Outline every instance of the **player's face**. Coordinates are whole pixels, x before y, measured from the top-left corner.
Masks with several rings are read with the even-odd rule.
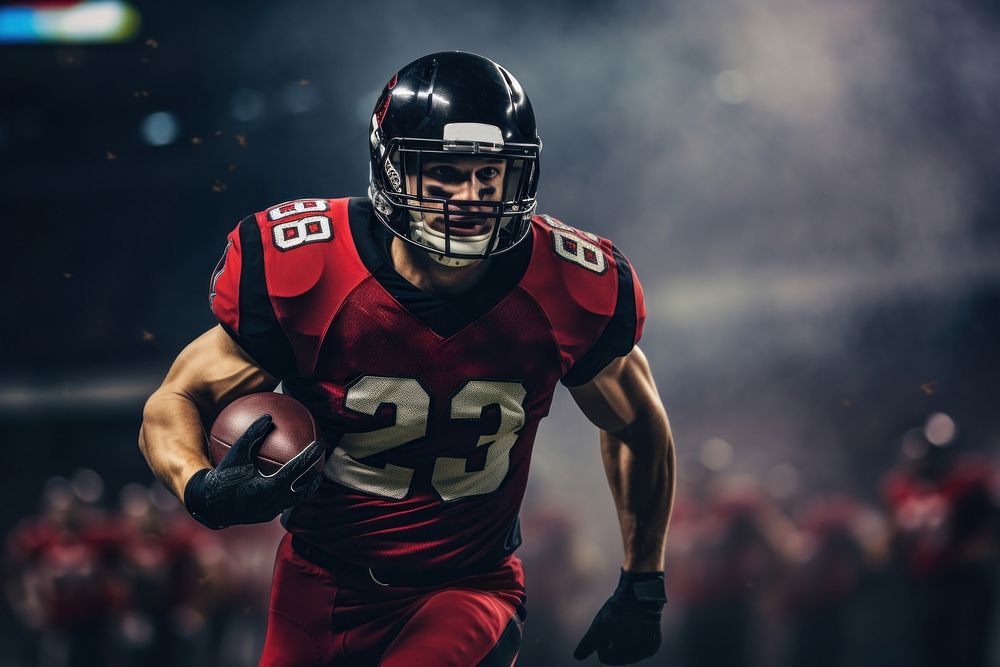
[[[495,202],[501,200],[507,163],[499,159],[464,157],[440,157],[424,162],[421,183],[423,196],[449,200],[473,202]],[[462,204],[457,206],[460,212],[455,216],[453,207],[449,207],[449,221],[450,233],[463,236],[479,235],[491,231],[495,221],[463,217],[460,211],[489,212],[491,207]],[[424,223],[444,232],[444,216],[424,213]],[[411,176],[411,191],[416,188],[416,178]],[[443,209],[443,205],[427,202],[428,206]]]

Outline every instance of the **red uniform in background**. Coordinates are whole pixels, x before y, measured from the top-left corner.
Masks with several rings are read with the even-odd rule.
[[[886,474],[882,487],[893,531],[893,558],[905,576],[901,579],[906,587],[906,603],[900,610],[900,634],[909,638],[907,663],[919,667],[949,664],[978,667],[995,664],[990,651],[998,606],[996,564],[1000,548],[1000,503],[998,499],[998,470],[992,461],[978,454],[960,454],[950,447],[933,446],[924,440],[923,455]]]
[[[502,637],[519,634],[516,610],[524,601],[523,573],[514,552],[520,541],[517,518],[527,479],[530,454],[538,423],[548,412],[557,380],[571,386],[587,382],[613,359],[628,353],[640,336],[645,315],[641,288],[627,261],[609,241],[569,227],[545,215],[533,218],[528,237],[511,251],[491,258],[487,275],[464,295],[446,298],[418,290],[395,271],[387,250],[392,236],[374,216],[366,199],[291,201],[245,219],[232,234],[212,281],[211,306],[225,329],[262,368],[283,381],[284,390],[308,406],[323,429],[329,445],[325,481],[318,492],[283,518],[290,533],[278,553],[264,664],[316,664],[344,657],[351,664],[413,664],[406,638],[419,626],[424,648],[429,625],[441,632],[441,664],[476,664],[490,655],[500,664],[511,664]],[[441,585],[406,586],[408,573],[416,581],[464,577]],[[367,582],[348,573],[371,569]],[[400,585],[380,586],[389,577]]]
[[[941,470],[935,474],[920,474],[916,471],[899,468],[888,472],[882,481],[882,493],[889,511],[895,533],[896,549],[909,575],[915,578],[935,578],[971,562],[989,560],[996,549],[996,517],[1000,472],[991,461],[976,455],[967,455],[940,464]]]
[[[120,523],[94,511],[76,510],[76,516],[69,520],[45,516],[22,521],[12,530],[7,539],[7,559],[19,575],[13,585],[18,589],[18,597],[22,602],[18,611],[29,626],[43,627],[67,634],[99,626],[127,606],[131,592],[118,565],[122,559],[126,533]]]

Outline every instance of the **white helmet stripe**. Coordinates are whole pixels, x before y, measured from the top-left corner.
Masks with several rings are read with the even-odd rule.
[[[503,136],[499,127],[487,124],[471,122],[446,123],[443,128],[443,138],[445,142],[478,142],[487,143],[502,148],[504,144]]]

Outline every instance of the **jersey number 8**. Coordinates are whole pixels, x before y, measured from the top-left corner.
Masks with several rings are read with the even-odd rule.
[[[309,243],[331,240],[333,238],[331,222],[329,218],[323,215],[316,215],[278,224],[272,229],[274,244],[278,249],[284,251]]]

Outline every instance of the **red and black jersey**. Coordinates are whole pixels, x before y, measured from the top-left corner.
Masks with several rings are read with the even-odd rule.
[[[221,325],[262,368],[283,381],[284,391],[310,407],[329,443],[325,482],[316,494],[285,518],[288,530],[350,561],[383,568],[462,567],[512,551],[518,545],[517,516],[527,480],[531,449],[539,421],[547,414],[557,381],[572,386],[586,383],[613,359],[628,353],[640,337],[645,316],[641,287],[625,257],[608,240],[570,227],[546,215],[533,218],[529,238],[510,251],[491,258],[487,274],[462,296],[444,297],[419,290],[396,273],[388,252],[391,236],[363,199],[291,201],[244,219],[230,235],[226,251],[213,276],[210,300]]]

